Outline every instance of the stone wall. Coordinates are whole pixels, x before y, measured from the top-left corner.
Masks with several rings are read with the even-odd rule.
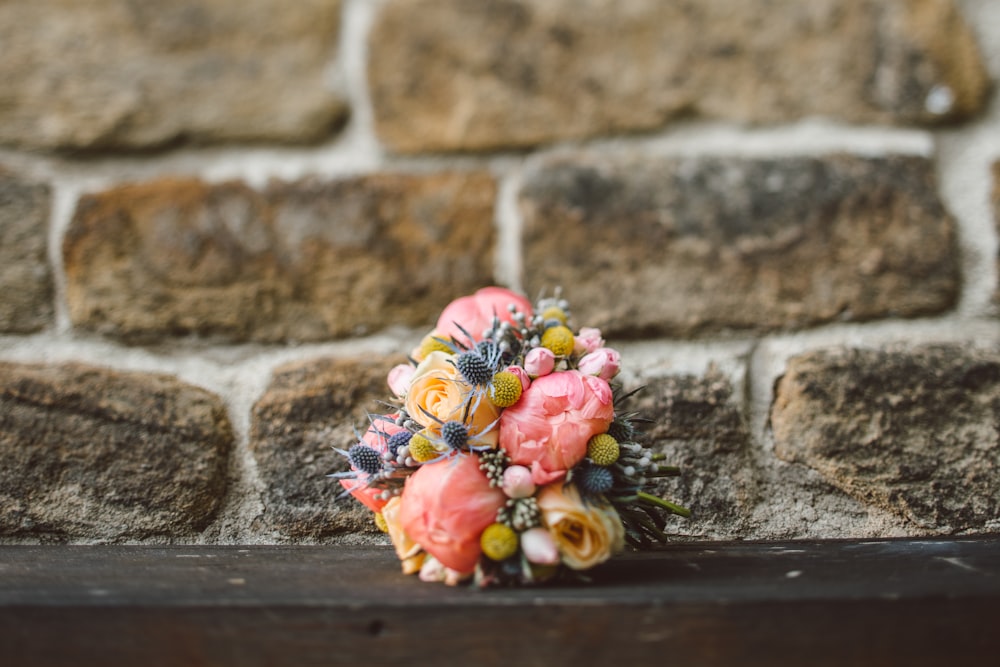
[[[381,540],[368,515],[323,476],[343,464],[330,447],[346,445],[386,393],[385,373],[420,338],[448,300],[494,282],[536,293],[561,284],[579,325],[599,326],[625,356],[627,385],[645,385],[635,404],[653,421],[646,435],[684,474],[661,488],[695,513],[670,528],[684,539],[833,538],[1000,532],[1000,323],[997,318],[1000,186],[1000,4],[987,0],[661,1],[657,0],[216,0],[161,3],[9,0],[0,11],[0,257],[0,542],[312,543]]]

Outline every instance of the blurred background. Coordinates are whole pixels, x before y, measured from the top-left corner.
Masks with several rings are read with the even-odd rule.
[[[388,393],[384,374],[412,348],[452,298],[499,283],[535,295],[562,286],[577,326],[597,326],[623,354],[626,384],[646,386],[635,405],[654,421],[646,436],[686,473],[662,488],[696,515],[671,527],[684,539],[826,538],[989,533],[1000,531],[1000,324],[997,320],[997,227],[1000,222],[1000,3],[983,0],[318,0],[75,0],[0,1],[0,467],[1,542],[349,543],[383,540],[360,505],[334,502],[339,489],[323,475],[342,464],[330,447],[344,447]]]

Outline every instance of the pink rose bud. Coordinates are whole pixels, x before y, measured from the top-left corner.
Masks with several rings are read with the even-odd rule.
[[[509,366],[506,370],[518,377],[521,383],[522,392],[529,388],[531,381],[529,376],[525,369],[519,366]]]
[[[529,351],[525,357],[524,368],[530,377],[535,378],[548,375],[553,371],[555,363],[555,355],[551,350],[541,347],[536,347]]]
[[[514,499],[528,498],[534,494],[536,486],[532,479],[532,474],[530,469],[524,466],[518,465],[512,465],[505,470],[503,475],[502,488],[507,497]]]
[[[578,369],[585,374],[599,377],[605,380],[609,380],[613,378],[618,374],[621,364],[620,355],[616,350],[609,348],[600,348],[582,357],[578,365]]]
[[[408,390],[412,378],[414,374],[415,368],[409,364],[400,364],[391,369],[388,375],[387,381],[390,389],[396,397],[400,397],[405,395]]]
[[[531,563],[539,565],[557,565],[560,561],[560,555],[555,541],[546,528],[536,527],[523,532],[520,537],[520,544],[523,555]]]
[[[599,329],[590,327],[582,327],[579,332],[574,338],[574,353],[579,354],[589,353],[601,348],[604,344],[604,340]]]

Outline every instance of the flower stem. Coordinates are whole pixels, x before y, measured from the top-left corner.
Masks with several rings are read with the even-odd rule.
[[[648,477],[672,477],[680,475],[680,468],[675,466],[659,466],[656,472],[647,472],[644,474]]]
[[[639,500],[662,508],[668,510],[673,513],[688,518],[692,515],[689,509],[675,504],[648,493],[641,491],[637,493]]]

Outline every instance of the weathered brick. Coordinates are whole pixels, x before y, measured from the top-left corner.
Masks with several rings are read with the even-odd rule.
[[[76,364],[44,366],[0,362],[0,528],[0,536],[34,536],[43,539],[125,540],[155,536],[189,536],[206,527],[217,511],[225,489],[227,456],[234,438],[220,398],[165,375],[120,372]]]
[[[134,339],[193,333],[235,340],[274,341],[312,341],[361,333],[389,325],[428,325],[449,300],[492,281],[494,179],[484,172],[417,175],[386,174],[332,182],[312,180],[274,184],[258,192],[241,183],[210,185],[194,180],[164,180],[118,188],[82,198],[64,241],[69,313],[76,327]]]
[[[810,352],[792,359],[778,385],[771,413],[776,455],[783,460],[802,463],[818,471],[825,479],[860,501],[885,509],[907,520],[915,529],[927,533],[979,532],[1000,529],[1000,436],[996,427],[1000,420],[1000,352],[953,344],[875,349],[835,349]]]
[[[978,111],[984,105],[989,81],[972,33],[949,0],[827,0],[805,3],[792,0],[702,0],[698,2],[571,0],[413,0],[387,4],[378,18],[372,33],[369,75],[378,134],[393,149],[401,152],[496,149],[661,127],[672,118],[691,115],[763,123],[783,122],[818,115],[854,122],[921,124],[963,118]]]
[[[846,156],[749,160],[729,158],[629,159],[568,158],[545,165],[527,176],[520,202],[524,216],[525,278],[528,293],[562,284],[584,321],[619,335],[661,334],[687,336],[736,330],[761,331],[801,327],[840,319],[855,320],[940,313],[954,305],[959,289],[954,223],[937,196],[933,165],[925,158],[900,156],[874,159]]]
[[[755,500],[754,483],[750,461],[750,437],[741,410],[733,399],[733,387],[729,380],[717,372],[711,371],[704,376],[686,375],[647,379],[634,401],[634,408],[652,423],[643,425],[644,439],[658,452],[666,456],[663,464],[680,466],[682,476],[661,481],[657,489],[664,496],[692,509],[692,519],[672,519],[667,532],[702,538],[731,539],[750,537],[747,521]],[[619,409],[631,410],[633,405],[626,404]]]
[[[296,3],[293,12],[281,0],[179,0],[167,3],[147,3],[124,0],[65,2],[61,0],[13,0],[0,4],[0,43],[4,44],[4,56],[0,61],[0,81],[4,82],[0,107],[0,143],[44,149],[150,148],[181,140],[200,142],[251,141],[307,142],[326,137],[345,120],[347,105],[330,90],[326,70],[335,51],[340,21],[340,0],[309,0]]]
[[[349,469],[345,459],[331,448],[348,449],[355,441],[355,429],[362,433],[368,428],[368,414],[386,412],[386,407],[377,403],[390,397],[385,377],[392,366],[406,360],[401,355],[398,359],[381,357],[359,360],[324,358],[291,363],[276,370],[270,386],[252,409],[250,445],[264,488],[264,526],[289,538],[321,538],[350,533],[377,533],[369,510],[352,498],[336,499],[345,491],[338,482],[324,477],[329,472]]]
[[[22,333],[36,331],[51,323],[54,315],[53,284],[47,256],[47,235],[51,193],[46,185],[25,180],[11,171],[0,168],[0,331]]]

